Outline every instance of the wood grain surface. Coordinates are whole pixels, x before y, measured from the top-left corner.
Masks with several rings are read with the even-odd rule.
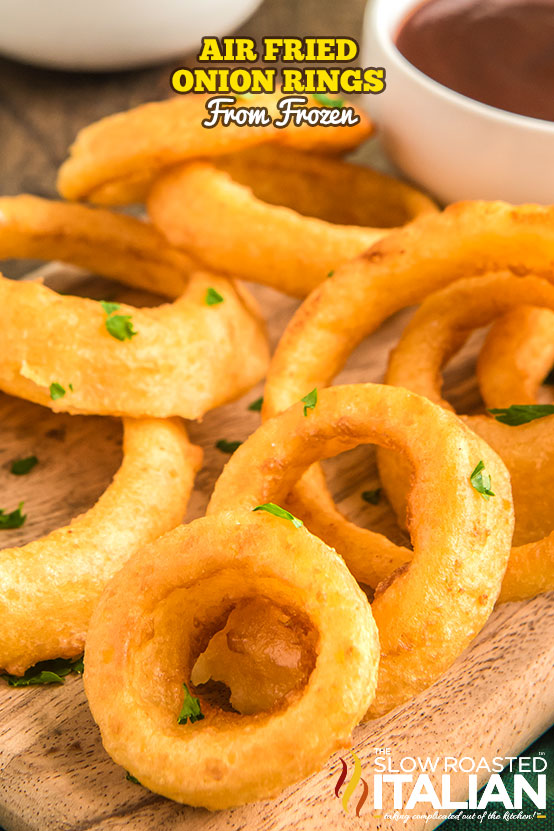
[[[402,827],[402,821],[385,818],[387,804],[381,812],[363,809],[359,818],[354,816],[355,798],[347,813],[333,791],[342,766],[336,753],[321,772],[285,791],[278,799],[215,814],[169,802],[126,780],[124,772],[107,757],[87,706],[80,677],[71,676],[63,687],[15,689],[0,685],[0,822],[7,831],[94,831],[182,829],[189,831],[270,831],[368,828],[382,831]],[[517,755],[554,720],[554,645],[551,634],[554,623],[554,596],[543,596],[526,603],[499,607],[479,637],[449,672],[424,694],[380,720],[356,728],[352,745],[362,762],[365,778],[371,777],[375,748],[389,747],[393,763],[407,756],[468,756],[478,758]],[[8,508],[24,498],[30,521],[20,530],[2,533],[5,546],[24,542],[67,520],[92,504],[106,486],[119,463],[121,432],[118,420],[52,414],[42,408],[5,396],[0,398],[1,439],[0,474],[3,501]],[[242,399],[208,414],[201,423],[190,424],[191,439],[205,447],[205,462],[189,507],[188,520],[203,514],[214,483],[228,457],[213,447],[218,438],[243,439],[259,424],[259,414],[249,412],[246,406],[262,392],[261,386]],[[326,463],[329,480],[341,508],[353,519],[402,540],[386,501],[371,507],[360,498],[361,491],[378,485],[373,448],[360,448]],[[355,352],[338,381],[381,380],[387,355],[411,312],[400,313]],[[464,348],[447,372],[447,395],[463,412],[474,409],[479,399],[471,371],[480,340],[477,336]],[[297,304],[268,288],[251,287],[267,316],[271,343],[275,343]],[[48,283],[95,297],[103,295],[106,283],[82,279],[58,266],[47,267]],[[8,473],[9,462],[34,452],[41,461],[29,476],[17,478]],[[407,827],[415,831],[434,828],[440,821],[412,819]],[[453,799],[464,799],[464,779],[453,779]],[[123,291],[126,300],[140,302],[141,296]]]

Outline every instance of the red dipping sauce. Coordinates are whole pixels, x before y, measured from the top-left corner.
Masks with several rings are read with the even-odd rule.
[[[554,122],[554,0],[429,0],[413,8],[400,25],[396,38],[396,46],[407,60],[426,75],[453,90],[475,100],[507,111]]]

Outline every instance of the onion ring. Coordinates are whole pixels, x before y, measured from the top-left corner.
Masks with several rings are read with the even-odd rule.
[[[337,554],[304,529],[269,514],[235,511],[198,519],[165,535],[132,560],[107,587],[93,615],[86,646],[84,679],[88,700],[108,753],[151,790],[177,801],[214,810],[276,795],[281,789],[319,769],[334,750],[349,743],[350,734],[371,701],[375,690],[379,650],[378,639],[369,604]],[[261,596],[275,604],[303,615],[317,634],[314,666],[307,684],[269,711],[248,715],[226,711],[201,699],[203,719],[191,724],[177,723],[183,699],[183,682],[188,685],[194,661],[237,604]],[[298,736],[307,738],[299,748]]]
[[[469,273],[485,273],[492,270],[511,269],[515,274],[536,273],[554,281],[554,208],[531,205],[516,207],[500,202],[468,202],[451,205],[439,214],[420,217],[404,228],[389,234],[361,256],[340,267],[332,278],[321,283],[304,302],[290,322],[273,357],[267,379],[262,414],[266,418],[279,412],[314,388],[326,386],[340,370],[354,348],[389,316],[403,307],[419,302],[427,295]],[[350,522],[335,508],[319,468],[312,468],[295,487],[291,510],[301,517],[312,511],[318,499],[322,502],[317,521],[308,523],[311,531],[319,534],[345,558],[361,582],[375,585],[375,564],[381,570],[391,568],[391,547],[381,545],[379,536]],[[372,552],[372,564],[363,552]],[[320,499],[323,491],[327,493],[324,501]],[[376,549],[381,561],[373,556]]]
[[[479,356],[477,367],[477,375],[483,399],[488,408],[506,408],[515,402],[526,405],[538,403],[539,390],[543,381],[554,365],[554,313],[548,309],[525,306],[519,306],[497,320],[491,328]]]
[[[217,156],[265,142],[272,142],[325,153],[341,153],[353,149],[370,135],[372,127],[368,118],[360,109],[354,108],[361,121],[355,126],[336,126],[332,129],[322,126],[290,126],[280,129],[270,126],[219,125],[208,130],[201,123],[207,116],[205,106],[208,96],[191,95],[145,104],[130,110],[105,117],[81,130],[70,150],[70,155],[58,171],[58,190],[63,197],[73,200],[85,200],[107,205],[119,205],[143,202],[153,181],[162,169],[186,160]],[[278,93],[256,95],[254,99],[240,100],[240,107],[266,106],[270,115],[277,115],[277,102],[282,96]],[[310,108],[323,106],[316,100],[307,96]]]
[[[200,466],[202,451],[189,443],[184,427],[176,421],[147,419],[141,420],[125,419],[124,426],[123,462],[113,481],[95,505],[68,525],[20,548],[8,548],[0,551],[0,668],[18,675],[37,662],[58,657],[70,658],[81,654],[91,613],[107,581],[143,546],[182,521],[196,472]]]
[[[264,328],[249,294],[225,278],[199,273],[190,258],[167,245],[159,233],[143,222],[106,211],[25,196],[0,199],[0,256],[57,258],[104,273],[123,282],[169,295],[181,294],[174,304],[142,309],[120,305],[118,315],[130,317],[139,335],[122,344],[106,331],[106,313],[100,303],[82,298],[62,296],[37,283],[11,281],[0,277],[0,298],[6,312],[0,338],[0,351],[6,356],[0,367],[0,387],[7,392],[60,411],[88,414],[163,417],[178,415],[192,419],[201,417],[207,410],[240,396],[263,377],[268,361],[268,347]],[[206,306],[206,293],[212,288],[224,302]],[[67,394],[52,401],[50,384],[59,384]]]
[[[27,258],[64,261],[128,285],[140,288],[173,299],[178,297],[186,290],[191,274],[199,268],[185,253],[168,245],[164,237],[150,224],[131,217],[105,210],[44,199],[28,195],[21,195],[14,197],[0,197],[0,258]]]
[[[62,296],[38,283],[13,281],[0,277],[0,302],[5,310],[4,323],[0,331],[0,352],[6,356],[0,367],[0,388],[6,392],[48,407],[56,412],[139,417],[147,416],[163,418],[176,415],[191,419],[200,418],[207,410],[239,397],[263,377],[268,361],[268,348],[262,324],[246,307],[237,287],[223,277],[197,273],[190,281],[184,294],[172,304],[140,309],[119,303],[117,314],[131,319],[138,335],[123,343],[112,337],[106,329],[107,314],[100,303],[80,297]],[[206,305],[204,298],[211,288],[224,300],[212,306]],[[62,397],[53,398],[52,385],[61,386]],[[71,338],[67,332],[68,321],[71,326]]]
[[[445,671],[484,625],[496,601],[509,553],[513,526],[513,513],[508,472],[496,454],[453,415],[421,397],[393,387],[368,384],[329,388],[320,392],[316,406],[306,416],[301,402],[263,424],[234,454],[216,484],[207,515],[234,508],[251,509],[260,503],[281,501],[309,465],[319,459],[333,456],[366,442],[403,451],[411,461],[415,477],[409,500],[410,529],[414,547],[413,563],[378,589],[372,608],[380,635],[381,657],[376,697],[368,712],[369,718],[381,715],[422,691]],[[469,477],[481,459],[493,482],[496,496],[486,501],[472,486]]]
[[[411,186],[366,167],[274,146],[265,146],[208,162],[183,165],[171,169],[156,180],[147,201],[149,216],[174,246],[183,248],[218,272],[232,272],[245,279],[263,283],[295,296],[304,297],[336,267],[366,250],[394,226],[403,225],[417,215],[437,211],[431,200]]]
[[[425,396],[445,409],[453,409],[441,396],[440,371],[470,332],[520,304],[530,303],[554,309],[554,286],[543,278],[500,273],[486,276],[461,280],[429,297],[416,313],[391,356],[386,381]],[[554,587],[554,547],[552,469],[554,454],[553,415],[516,427],[500,423],[489,416],[463,416],[464,422],[479,435],[500,455],[510,472],[516,517],[514,543],[499,601],[526,599]],[[398,516],[403,516],[403,475],[395,457],[379,452],[379,468],[384,488]]]

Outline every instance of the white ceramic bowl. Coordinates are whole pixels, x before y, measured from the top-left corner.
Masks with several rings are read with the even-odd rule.
[[[406,175],[445,202],[467,199],[503,199],[514,203],[535,202],[546,204],[554,203],[554,123],[510,113],[473,100],[449,89],[423,74],[405,59],[394,44],[394,37],[407,11],[417,4],[416,0],[370,0],[366,9],[362,50],[363,66],[385,66],[387,86],[382,94],[365,96],[366,106],[379,129],[389,156]]]
[[[134,68],[180,58],[199,47],[202,36],[219,36],[235,29],[259,6],[262,0],[0,0],[0,53],[30,63],[52,68],[85,71],[102,71]]]

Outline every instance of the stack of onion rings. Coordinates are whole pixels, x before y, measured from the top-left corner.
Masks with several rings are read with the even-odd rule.
[[[342,263],[360,254],[395,226],[403,225],[418,215],[436,211],[434,203],[413,187],[366,167],[269,145],[206,162],[183,165],[171,169],[156,180],[148,198],[148,213],[155,224],[167,237],[171,244],[184,249],[216,271],[233,273],[245,279],[266,284],[298,297],[304,297]]]
[[[302,402],[266,422],[236,451],[217,482],[208,509],[208,515],[237,508],[250,509],[261,503],[281,501],[310,464],[367,442],[404,451],[412,464],[415,477],[409,500],[410,529],[414,550],[412,566],[396,573],[388,584],[380,587],[372,607],[381,642],[381,658],[376,696],[367,717],[379,716],[419,693],[443,673],[484,625],[496,601],[507,562],[513,527],[513,513],[508,472],[496,454],[452,414],[402,389],[371,384],[329,388],[320,392],[316,407],[305,416]],[[478,462],[482,460],[495,488],[495,498],[486,500],[471,486],[470,477]]]
[[[5,356],[0,366],[0,389],[59,411],[87,414],[164,417],[179,415],[193,420],[202,416],[207,410],[240,396],[263,377],[269,358],[265,329],[249,294],[226,278],[194,271],[190,259],[169,246],[155,230],[141,221],[82,206],[53,203],[31,197],[0,199],[0,256],[56,257],[98,271],[132,285],[180,297],[171,305],[142,309],[121,305],[117,314],[130,317],[137,335],[121,343],[106,331],[106,312],[99,303],[83,298],[62,296],[39,284],[0,279],[0,299],[5,312],[0,338],[0,352]],[[49,390],[52,383],[61,385],[66,394],[54,400]],[[207,292],[214,291],[218,303],[207,305]]]
[[[69,658],[82,654],[88,623],[93,609],[109,579],[146,544],[182,521],[202,455],[200,449],[190,444],[183,425],[173,420],[124,419],[123,462],[113,481],[92,509],[75,519],[70,524],[20,548],[8,548],[0,551],[0,668],[15,674],[21,674],[36,662],[59,657]]]
[[[194,95],[145,104],[131,110],[106,117],[82,129],[70,150],[70,157],[59,170],[58,189],[63,197],[73,200],[85,200],[106,205],[121,205],[144,201],[153,181],[163,169],[180,162],[222,155],[266,142],[271,142],[323,153],[341,153],[353,149],[371,134],[371,124],[362,111],[355,108],[360,120],[357,126],[335,126],[332,130],[322,126],[293,125],[280,129],[270,126],[254,126],[220,125],[208,130],[201,126],[206,116],[206,96]],[[264,106],[275,116],[280,93],[256,95],[255,99],[240,99],[241,107]],[[308,96],[308,107],[323,106],[316,100]]]
[[[386,318],[403,307],[419,302],[432,292],[468,274],[509,268],[515,274],[536,273],[554,282],[554,208],[529,205],[516,207],[500,202],[467,202],[449,206],[441,214],[424,216],[379,241],[369,251],[339,268],[333,277],[316,288],[297,311],[282,337],[271,364],[265,389],[263,414],[266,418],[281,411],[315,387],[320,388],[330,383],[355,347]],[[379,536],[348,521],[336,508],[327,490],[321,469],[316,467],[309,470],[295,487],[289,507],[299,516],[309,518],[308,527],[338,550],[359,581],[374,586],[401,563],[391,544]]]
[[[512,274],[501,273],[461,280],[430,296],[418,310],[391,356],[386,379],[388,383],[406,388],[423,395],[446,409],[453,409],[441,396],[440,371],[473,329],[485,325],[498,316],[523,304],[529,303],[554,310],[554,286],[546,280],[532,276],[516,277]],[[497,422],[490,415],[464,416],[464,421],[500,455],[510,472],[516,516],[514,543],[499,601],[520,600],[554,588],[554,549],[552,468],[554,459],[553,415],[516,427]],[[379,464],[382,482],[401,522],[404,510],[405,475],[399,467],[396,455],[379,453]],[[494,406],[507,406],[493,396],[489,399]],[[513,398],[510,403],[521,403]]]
[[[108,586],[93,615],[85,650],[85,689],[94,718],[100,726],[105,749],[146,787],[177,801],[214,810],[273,796],[285,787],[319,769],[333,751],[349,742],[351,732],[373,699],[376,684],[379,649],[377,633],[367,600],[338,556],[321,541],[286,520],[265,514],[235,510],[199,519],[164,536],[132,560]],[[189,685],[194,661],[237,606],[260,595],[279,608],[303,616],[317,638],[309,682],[267,711],[246,716],[212,705],[201,696],[202,720],[185,724],[177,723],[183,699],[183,684]]]

